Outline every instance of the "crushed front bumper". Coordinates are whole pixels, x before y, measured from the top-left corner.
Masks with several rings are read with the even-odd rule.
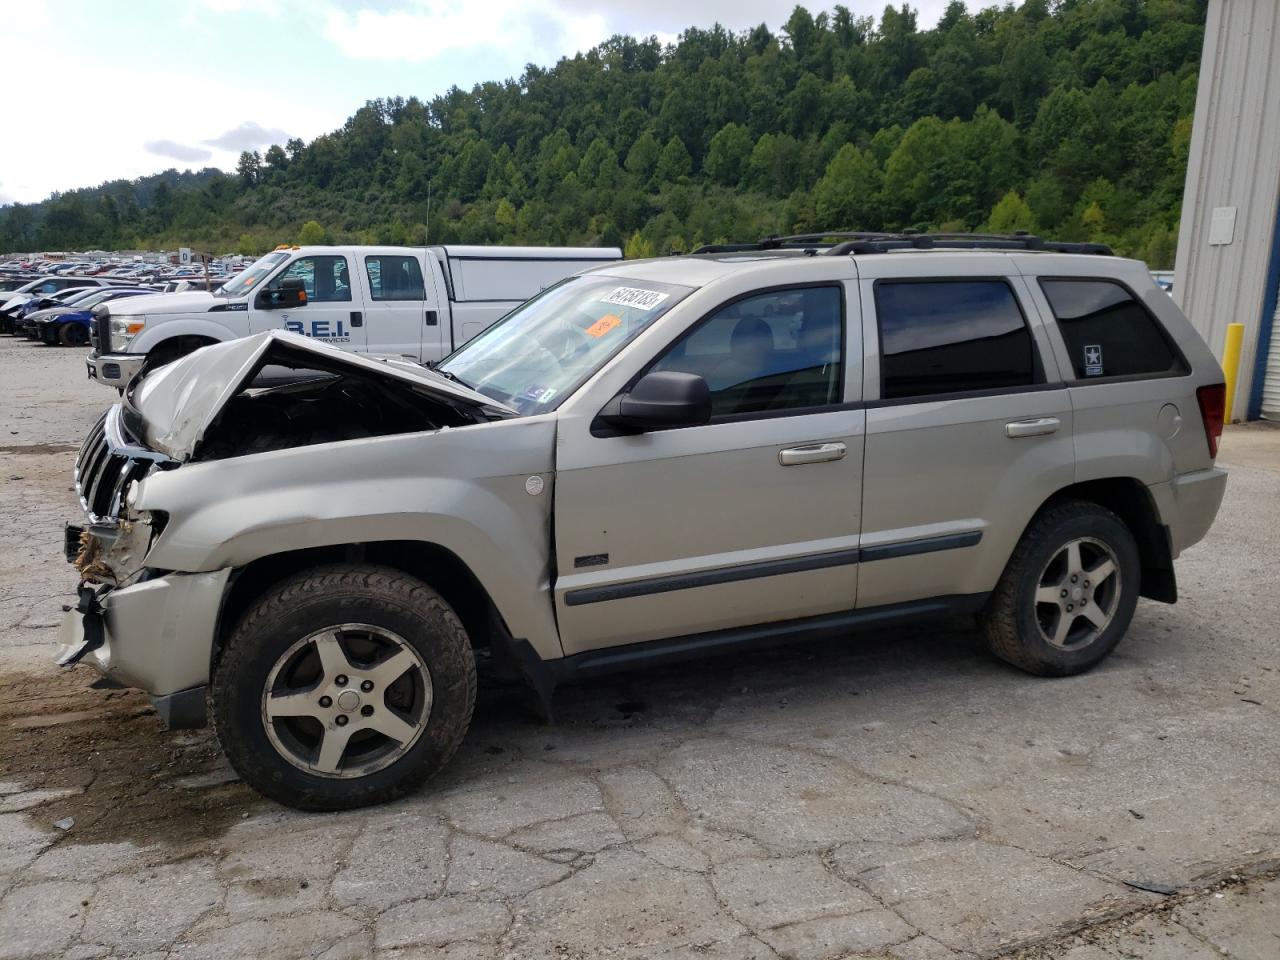
[[[112,680],[147,691],[163,717],[171,726],[197,726],[203,723],[203,694],[208,682],[219,613],[231,571],[226,569],[206,573],[157,575],[127,587],[112,589],[81,586],[77,606],[67,609],[61,628],[62,647],[56,659],[60,665],[86,663]]]
[[[130,382],[140,369],[146,358],[144,354],[100,354],[92,353],[85,358],[88,378],[110,386],[122,389]]]

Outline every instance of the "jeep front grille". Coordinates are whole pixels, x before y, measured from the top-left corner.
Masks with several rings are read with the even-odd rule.
[[[121,425],[121,408],[117,404],[96,422],[77,454],[73,475],[75,488],[83,510],[91,524],[114,525],[119,518],[123,499],[130,483],[145,476],[153,463],[168,458],[125,442]]]

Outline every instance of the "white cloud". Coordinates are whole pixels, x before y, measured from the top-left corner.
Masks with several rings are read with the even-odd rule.
[[[202,141],[205,145],[228,151],[237,152],[256,149],[274,144],[284,144],[289,138],[289,134],[278,128],[265,128],[256,122],[246,121],[217,137]]]
[[[494,48],[506,51],[526,50],[525,60],[541,62],[555,59],[562,54],[588,49],[611,35],[606,18],[599,12],[572,14],[550,0],[489,0],[483,4],[461,0],[414,0],[390,10],[329,8],[324,19],[324,36],[346,56],[357,59],[423,62],[446,53]]]
[[[160,156],[184,162],[201,162],[210,160],[213,155],[211,151],[165,139],[158,140],[144,141],[143,148],[150,153]]]

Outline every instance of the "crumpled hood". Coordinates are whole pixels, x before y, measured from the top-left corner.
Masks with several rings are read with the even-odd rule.
[[[146,446],[179,461],[187,461],[224,406],[254,378],[264,366],[275,365],[338,374],[355,371],[410,383],[430,394],[476,408],[484,407],[511,416],[517,411],[427,369],[399,358],[392,360],[351,353],[295,333],[275,330],[206,347],[150,372],[145,366],[127,389],[126,402],[143,420]]]
[[[216,296],[204,291],[190,291],[181,293],[144,295],[109,301],[105,305],[112,316],[156,315],[182,313],[204,313],[214,306],[231,302],[228,298]]]

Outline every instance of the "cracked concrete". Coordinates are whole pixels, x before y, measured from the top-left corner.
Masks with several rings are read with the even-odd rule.
[[[975,652],[967,624],[945,624],[806,645],[575,685],[558,692],[556,727],[533,723],[511,689],[483,687],[472,732],[453,764],[422,793],[386,807],[337,815],[304,815],[261,800],[231,776],[209,731],[165,732],[140,694],[92,688],[88,671],[59,672],[47,661],[74,577],[61,558],[61,522],[76,515],[68,482],[73,446],[113,394],[84,380],[79,354],[0,338],[0,583],[0,960],[48,957],[443,958],[466,960],[611,957],[674,960],[826,960],[866,957],[924,960],[1008,956],[1081,960],[1280,956],[1280,752],[1275,533],[1280,526],[1280,434],[1259,426],[1227,431],[1222,461],[1234,470],[1222,516],[1209,539],[1178,562],[1182,600],[1173,608],[1142,602],[1129,635],[1109,662],[1088,675],[1054,682],[1025,677]]]

